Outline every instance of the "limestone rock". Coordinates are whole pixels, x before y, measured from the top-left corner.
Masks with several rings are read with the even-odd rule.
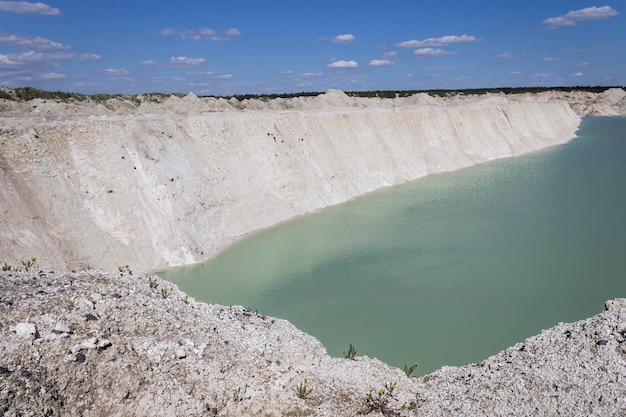
[[[366,411],[368,394],[376,395],[392,380],[397,386],[389,405],[403,416],[451,416],[622,415],[626,409],[626,299],[608,300],[606,309],[594,317],[574,323],[562,323],[478,363],[459,367],[446,367],[422,378],[407,378],[403,371],[362,355],[354,360],[329,357],[320,343],[283,320],[251,313],[240,307],[208,305],[190,299],[169,283],[172,293],[165,299],[150,284],[167,285],[156,277],[122,275],[98,271],[48,274],[45,281],[28,272],[0,272],[0,293],[13,304],[0,303],[0,410],[6,415],[86,415],[91,410],[106,410],[107,415],[190,415],[273,416],[296,415],[327,416],[353,416]],[[72,303],[77,296],[85,297],[94,292],[101,294],[126,294],[122,297],[104,296],[96,304],[96,311],[109,311],[96,321],[85,321],[81,303]],[[45,334],[55,329],[70,330],[65,338],[32,340],[33,328]],[[45,290],[29,304],[17,302],[26,295]],[[310,395],[299,399],[297,387],[305,383]],[[420,405],[415,411],[408,408],[410,404]]]

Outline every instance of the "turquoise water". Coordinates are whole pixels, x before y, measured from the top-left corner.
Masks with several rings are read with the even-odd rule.
[[[207,263],[165,272],[161,276],[176,283],[190,295],[208,302],[245,306],[264,314],[288,319],[300,329],[317,337],[333,356],[341,356],[351,342],[360,352],[397,366],[420,361],[417,374],[428,373],[444,365],[458,365],[481,360],[560,321],[574,321],[601,312],[605,300],[626,295],[626,118],[585,118],[577,138],[568,143],[520,157],[495,161],[457,172],[438,175],[383,190],[255,234],[229,248]]]

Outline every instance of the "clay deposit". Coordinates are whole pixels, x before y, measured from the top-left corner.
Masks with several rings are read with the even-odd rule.
[[[45,265],[66,270],[96,267],[113,270],[128,263],[136,271],[150,271],[203,261],[230,243],[251,232],[387,186],[399,184],[430,174],[458,169],[497,158],[508,157],[561,143],[574,138],[580,119],[565,101],[532,96],[511,98],[501,95],[440,99],[421,94],[404,99],[356,99],[336,90],[319,96],[275,101],[199,98],[191,94],[183,98],[172,96],[159,103],[140,97],[130,100],[109,99],[106,103],[33,101],[21,103],[4,101],[0,137],[0,214],[3,227],[0,231],[0,261],[17,262],[35,256]]]

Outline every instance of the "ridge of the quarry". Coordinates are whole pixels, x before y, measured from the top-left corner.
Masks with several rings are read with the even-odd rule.
[[[625,415],[626,407],[626,299],[609,300],[600,314],[574,323],[561,323],[476,364],[445,368],[416,379],[371,357],[331,358],[320,342],[281,319],[264,316],[241,307],[210,305],[195,300],[149,272],[162,268],[201,261],[248,233],[380,188],[502,157],[511,157],[574,139],[581,117],[626,115],[626,91],[614,87],[599,93],[584,91],[545,91],[539,93],[435,96],[423,94],[392,98],[354,97],[333,89],[321,95],[268,100],[182,96],[65,100],[41,98],[21,101],[0,98],[0,221],[0,339],[0,416],[43,415],[122,416],[131,415],[352,416],[360,414],[439,416]]]

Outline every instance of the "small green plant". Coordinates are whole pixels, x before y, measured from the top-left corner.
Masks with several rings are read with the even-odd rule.
[[[5,262],[2,267],[2,271],[10,271],[12,268],[13,267]]]
[[[150,276],[148,278],[148,281],[150,289],[154,290],[159,287],[157,286],[159,285],[157,280],[154,277]]]
[[[347,352],[343,352],[344,358],[355,360],[354,359],[358,351],[351,343]]]
[[[122,274],[127,273],[130,275],[132,275],[132,271],[129,267],[129,265],[125,265],[123,266],[119,266],[118,269],[121,275]]]
[[[38,260],[34,257],[26,261],[22,260],[21,263],[24,267],[24,268],[27,272],[31,267],[33,267],[35,263]]]
[[[239,402],[243,400],[242,394],[241,391],[241,387],[238,387],[233,393],[233,399],[235,402]]]
[[[302,399],[306,399],[310,394],[312,390],[307,388],[307,378],[304,378],[304,381],[299,384],[296,389],[298,398]]]
[[[413,373],[419,365],[420,364],[416,361],[415,363],[410,366],[404,365],[403,369],[407,377],[411,377]]]
[[[172,291],[172,288],[169,289],[169,291],[165,288],[161,288],[160,293],[163,299],[164,298],[168,298]]]
[[[418,408],[422,405],[424,401],[419,394],[420,393],[416,393],[415,399],[410,402],[408,406],[404,407],[410,410],[414,410]]]
[[[397,400],[394,394],[394,390],[396,389],[396,383],[388,383],[375,394],[369,393],[366,399],[366,409],[359,411],[359,414],[367,415],[374,411],[378,411],[386,417],[398,415],[398,409],[392,408],[391,403],[392,400]]]

